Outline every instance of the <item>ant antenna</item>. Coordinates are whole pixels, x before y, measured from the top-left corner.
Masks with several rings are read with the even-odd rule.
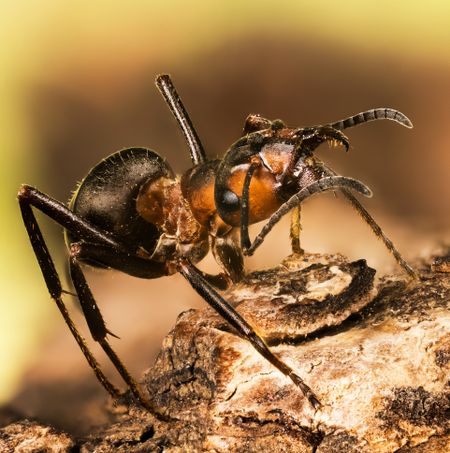
[[[327,125],[333,128],[340,130],[356,126],[360,124],[381,119],[386,119],[391,120],[407,128],[412,128],[413,124],[406,115],[397,110],[389,108],[378,108],[365,111],[352,116]]]
[[[247,237],[241,238],[241,243],[244,248],[244,255],[251,256],[267,235],[283,216],[292,209],[299,205],[307,198],[317,193],[334,189],[350,189],[369,197],[373,196],[371,190],[361,182],[352,178],[340,176],[329,176],[320,179],[312,183],[295,194],[288,200],[270,217],[268,221],[263,227],[251,245],[247,232]],[[248,218],[248,205],[243,203],[242,210],[245,217]],[[254,170],[250,172],[251,168],[249,170],[248,182]],[[245,185],[243,190],[248,191]],[[241,224],[241,236],[243,231]]]

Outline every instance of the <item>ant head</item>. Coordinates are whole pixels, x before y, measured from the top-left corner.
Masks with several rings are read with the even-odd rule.
[[[246,175],[250,165],[256,166],[249,189],[251,208],[249,214],[250,224],[264,219],[271,215],[285,199],[284,190],[284,185],[288,177],[289,189],[292,184],[290,180],[296,177],[298,172],[296,165],[300,157],[302,137],[297,136],[298,128],[289,128],[280,120],[269,120],[258,115],[249,115],[245,123],[243,136],[230,147],[217,168],[214,186],[214,203],[220,217],[229,225],[235,226],[240,224],[241,200]],[[297,169],[295,177],[292,173]]]
[[[245,121],[243,131],[243,135],[271,128],[271,121],[265,118],[258,114],[251,114],[247,116]]]
[[[251,133],[265,130],[272,131],[276,131],[287,128],[283,121],[278,119],[272,121],[257,114],[250,114],[246,119],[244,125],[243,131],[243,135],[251,134]]]
[[[348,149],[348,140],[342,132],[328,125],[305,128],[290,128],[281,120],[269,120],[253,113],[247,117],[244,128],[244,135],[229,148],[217,169],[214,187],[214,203],[221,218],[229,225],[240,225],[241,199],[246,175],[251,164],[255,168],[249,188],[251,209],[249,213],[251,223],[265,219],[277,209],[279,205],[305,186],[323,176],[322,164],[314,155],[315,149],[323,142],[339,142]]]

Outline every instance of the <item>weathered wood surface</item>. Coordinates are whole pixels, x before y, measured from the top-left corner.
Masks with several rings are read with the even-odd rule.
[[[291,382],[261,357],[248,342],[235,335],[226,322],[209,309],[188,311],[180,315],[172,332],[167,336],[154,366],[147,371],[142,382],[152,402],[168,420],[164,422],[136,406],[125,412],[123,406],[118,408],[117,422],[86,439],[74,440],[61,433],[60,448],[47,451],[70,451],[74,444],[83,452],[205,451],[214,452],[443,452],[450,451],[449,429],[450,327],[450,276],[445,260],[437,259],[432,267],[432,258],[421,266],[421,281],[408,281],[403,275],[387,276],[374,282],[375,271],[362,260],[350,263],[340,256],[307,254],[302,260],[292,256],[276,268],[250,274],[244,281],[227,292],[226,296],[269,343],[274,351],[298,372],[319,397],[324,406],[316,412]],[[0,430],[0,451],[14,451],[11,446],[18,445],[18,431],[26,438],[28,429],[38,430],[36,426],[17,423]],[[41,451],[30,447],[26,452]]]

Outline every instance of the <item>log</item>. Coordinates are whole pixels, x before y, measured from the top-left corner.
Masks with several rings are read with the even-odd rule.
[[[384,276],[375,280],[375,272],[362,260],[351,262],[339,255],[307,254],[303,256],[290,256],[276,268],[251,273],[241,282],[226,292],[225,296],[265,339],[275,353],[296,370],[319,397],[322,407],[316,411],[295,385],[255,351],[248,341],[239,337],[227,323],[209,308],[184,312],[179,317],[174,328],[165,339],[155,363],[143,376],[142,387],[160,415],[156,416],[132,403],[117,409],[116,422],[84,439],[74,439],[62,432],[58,451],[73,451],[74,446],[82,452],[257,452],[450,452],[449,396],[450,358],[450,259],[448,250],[419,264],[420,279],[411,281],[402,274]],[[32,424],[28,435],[25,422],[19,422],[0,429],[0,451],[14,451],[13,446],[19,445],[18,432],[31,439],[31,430],[48,429],[52,436],[58,436],[50,427]],[[37,448],[22,451],[47,451]]]

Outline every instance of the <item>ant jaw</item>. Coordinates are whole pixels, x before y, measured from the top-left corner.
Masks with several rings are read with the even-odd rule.
[[[350,144],[346,137],[345,138],[344,140],[331,139],[327,140],[328,145],[331,147],[336,147],[340,145],[344,147],[345,148],[345,152],[348,152],[350,148]]]
[[[345,134],[338,130],[333,128],[332,128],[324,134],[330,146],[334,146],[341,145],[344,147],[346,152],[348,152],[350,147],[349,139],[348,138]]]
[[[344,147],[346,152],[348,152],[350,147],[349,139],[347,137],[343,132],[331,126],[327,125],[328,126],[322,126],[303,128],[290,129],[291,133],[291,137],[298,140],[298,143],[302,148],[307,149],[312,152],[321,144],[326,140],[331,147],[341,145]]]

